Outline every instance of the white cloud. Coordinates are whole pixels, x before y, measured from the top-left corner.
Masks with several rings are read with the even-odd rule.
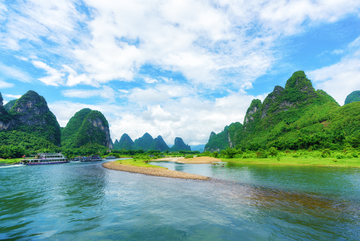
[[[360,59],[349,58],[351,59],[343,59],[339,63],[316,70],[307,72],[307,74],[315,83],[316,88],[325,90],[329,94],[340,104],[344,104],[345,99],[352,91],[356,90],[360,90]]]
[[[343,105],[346,98],[350,93],[356,90],[360,90],[360,37],[359,37],[350,43],[344,51],[344,52],[349,53],[343,58],[338,63],[315,70],[307,72],[307,76],[315,82],[315,88],[326,90],[325,91],[329,94],[341,105]]]
[[[63,91],[62,94],[67,97],[78,98],[91,98],[97,96],[101,97],[105,99],[109,99],[110,101],[114,101],[116,93],[111,87],[105,86],[104,85],[102,89],[89,90],[73,89]]]
[[[12,83],[10,83],[0,80],[0,88],[10,88],[14,86],[14,84]]]
[[[23,95],[16,95],[8,94],[4,94],[3,96],[13,99],[18,99]]]
[[[39,79],[39,80],[47,85],[58,86],[64,83],[63,76],[64,78],[64,74],[54,68],[53,68],[49,66],[45,63],[40,61],[34,61],[36,60],[32,61],[33,65],[37,68],[45,70],[47,72],[48,76],[40,78]]]
[[[31,81],[31,77],[26,73],[24,71],[20,70],[17,68],[8,66],[0,63],[0,71],[1,73],[9,78],[15,79],[20,81],[23,82],[29,82]]]

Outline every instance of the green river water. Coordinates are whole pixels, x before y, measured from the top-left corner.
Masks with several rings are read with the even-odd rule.
[[[166,178],[108,170],[102,167],[102,162],[96,163],[76,163],[53,165],[14,167],[0,167],[0,240],[7,240],[360,240],[360,169],[352,168],[305,167],[270,165],[229,164],[224,167],[207,164],[180,164],[167,162],[153,163],[175,170],[213,177],[211,181],[200,181]]]

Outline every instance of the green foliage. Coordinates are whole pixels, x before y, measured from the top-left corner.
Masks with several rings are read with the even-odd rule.
[[[12,131],[0,131],[0,158],[17,158],[34,153],[41,152],[59,152],[62,150],[57,146],[45,139],[31,134],[19,131],[14,130]]]
[[[238,122],[234,123],[233,123],[229,126],[226,126],[223,131],[217,134],[216,135],[213,131],[211,134],[208,142],[205,147],[205,150],[212,151],[218,151],[225,150],[230,147],[229,137],[232,142],[234,145],[235,141],[240,141],[243,128],[242,124]]]
[[[67,146],[74,141],[72,140],[76,135],[86,117],[91,111],[92,110],[88,108],[84,108],[76,113],[75,114],[69,121],[66,126],[67,127],[63,128],[61,133],[62,143],[63,146]]]
[[[10,111],[13,106],[14,106],[17,100],[18,99],[13,99],[15,100],[12,100],[8,102],[4,105],[4,108],[8,111]]]
[[[54,114],[50,111],[44,98],[33,91],[29,91],[25,94],[15,102],[14,106],[10,109],[9,113],[11,116],[11,120],[13,123],[10,129],[24,132],[32,134],[45,139],[59,146],[61,142],[61,136],[60,127],[58,123]]]
[[[163,151],[169,150],[169,148],[161,136],[159,135],[158,137],[154,139],[149,149],[150,150],[158,150],[162,152]]]
[[[328,147],[327,149],[324,149],[321,154],[322,157],[325,158],[332,156],[331,155],[331,151]]]
[[[134,149],[134,143],[130,137],[131,136],[129,136],[125,133],[124,133],[121,138],[119,142],[118,142],[113,145],[113,148],[116,149],[122,150],[122,149],[126,150],[130,150]]]
[[[226,150],[226,154],[227,158],[234,158],[234,157],[237,153],[236,149],[232,148],[227,148]]]
[[[359,91],[354,91],[346,97],[345,101],[345,105],[348,104],[355,102],[356,102],[360,101],[360,91],[358,90]]]
[[[153,140],[154,140],[150,134],[146,133],[141,137],[139,138],[134,141],[134,149],[136,150],[140,150],[140,149],[145,151],[149,150],[152,144]]]
[[[278,155],[278,151],[276,147],[271,147],[268,152],[269,155],[272,156],[277,156]]]
[[[191,155],[187,155],[186,154],[185,159],[189,159],[194,157]]]

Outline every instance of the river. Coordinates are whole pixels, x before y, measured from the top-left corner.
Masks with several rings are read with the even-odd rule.
[[[212,181],[201,181],[166,178],[108,170],[102,167],[102,162],[96,163],[76,163],[53,165],[0,168],[0,239],[19,240],[212,240],[358,240],[360,236],[360,169],[354,168],[307,167],[268,165],[230,164],[223,167],[206,164],[182,164],[166,162],[152,163],[176,170],[213,177]]]

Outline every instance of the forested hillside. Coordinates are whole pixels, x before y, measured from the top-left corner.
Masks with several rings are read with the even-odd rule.
[[[303,71],[298,71],[293,74],[286,84],[285,88],[278,86],[275,87],[273,92],[266,97],[263,103],[259,100],[253,100],[248,110],[244,119],[243,130],[236,138],[230,136],[230,141],[226,141],[224,135],[220,133],[223,141],[221,150],[225,148],[225,143],[234,143],[237,149],[250,150],[266,149],[273,147],[282,150],[290,149],[294,150],[301,149],[317,149],[321,148],[340,149],[343,145],[359,146],[360,136],[360,102],[351,103],[342,107],[330,96],[325,92],[321,90],[315,91],[310,80],[308,79]],[[208,145],[214,140],[214,136],[210,138]]]
[[[346,97],[345,101],[345,105],[351,103],[360,101],[360,91],[354,91]]]

